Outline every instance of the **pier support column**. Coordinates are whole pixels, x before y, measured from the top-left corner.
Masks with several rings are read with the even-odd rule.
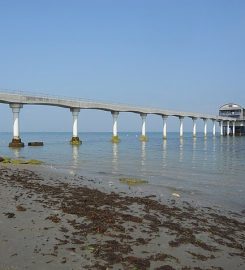
[[[73,130],[72,139],[70,141],[71,144],[74,145],[80,145],[82,143],[79,138],[78,135],[78,117],[80,110],[79,108],[70,108],[71,113],[72,111],[73,121]]]
[[[214,120],[212,120],[213,124],[213,128],[212,131],[214,137],[216,134],[216,121]]]
[[[184,117],[183,116],[179,116],[180,124],[180,136],[182,139],[183,135],[183,121]]]
[[[162,116],[163,122],[163,139],[166,139],[167,137],[167,120],[168,116],[164,115]]]
[[[113,111],[111,112],[113,119],[113,133],[112,140],[111,138],[112,143],[119,143],[120,141],[117,131],[117,121],[119,113],[120,112]]]
[[[234,137],[235,135],[235,121],[233,121],[233,130],[232,133]]]
[[[227,136],[231,135],[230,134],[230,123],[231,122],[227,121]]]
[[[220,121],[220,135],[223,136],[223,121]]]
[[[205,118],[203,118],[204,124],[204,137],[208,136],[207,135],[207,119]]]
[[[145,142],[148,141],[148,137],[146,135],[146,120],[147,114],[142,113],[141,115],[140,113],[142,120],[142,132],[140,138],[140,140]]]
[[[196,137],[196,120],[198,119],[193,117],[192,119],[193,121],[193,137]]]
[[[9,143],[9,147],[24,147],[24,143],[21,142],[21,139],[19,135],[19,113],[21,108],[23,108],[23,105],[21,104],[9,104],[10,108],[12,108],[13,116],[13,137],[12,142]]]

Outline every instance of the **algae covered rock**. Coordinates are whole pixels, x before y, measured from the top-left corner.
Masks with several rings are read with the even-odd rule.
[[[32,159],[27,161],[28,163],[26,164],[35,165],[39,165],[43,164],[43,162],[39,160]]]
[[[28,146],[42,146],[45,144],[42,142],[28,142]]]
[[[120,141],[120,140],[119,136],[112,136],[111,142],[114,143],[119,143]]]
[[[14,164],[24,164],[35,165],[39,165],[43,163],[42,161],[32,159],[30,160],[19,159],[17,160],[11,160],[11,163]]]
[[[146,142],[150,139],[147,138],[149,137],[145,135],[141,135],[139,139],[141,140],[139,141]]]
[[[149,182],[147,181],[142,179],[134,178],[120,178],[119,181],[124,184],[126,184],[130,186],[143,184],[147,184]]]
[[[1,163],[6,163],[4,164],[8,163],[11,163],[11,159],[7,157],[3,157],[3,161],[2,159]]]
[[[28,160],[22,159],[11,159],[7,157],[3,157],[3,159],[4,160],[0,161],[1,163],[10,164],[17,165],[22,164],[37,165],[43,164],[43,162],[39,160],[32,159]]]
[[[78,138],[80,137],[72,137],[71,141],[70,139],[70,144],[73,145],[81,145],[82,143],[82,141]]]

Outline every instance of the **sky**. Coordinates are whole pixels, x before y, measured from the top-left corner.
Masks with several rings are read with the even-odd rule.
[[[74,97],[117,103],[154,107],[173,110],[217,114],[220,106],[229,102],[235,102],[245,107],[245,1],[241,0],[95,0],[44,0],[40,1],[24,0],[0,0],[0,90],[17,90],[61,96]],[[71,131],[72,117],[68,109],[53,107],[27,105],[20,111],[20,131]],[[79,117],[79,131],[112,131],[112,118],[109,112],[90,110],[81,110]],[[118,131],[140,131],[141,121],[139,115],[130,113],[120,113],[118,121]],[[0,104],[0,131],[12,131],[12,113],[8,105]],[[160,116],[151,115],[147,116],[147,131],[162,131],[162,120]],[[173,131],[178,130],[178,119],[172,116],[168,121],[168,130]],[[191,119],[185,119],[185,130],[191,130]],[[198,130],[203,130],[203,122],[198,120]],[[207,128],[211,130],[211,122]]]

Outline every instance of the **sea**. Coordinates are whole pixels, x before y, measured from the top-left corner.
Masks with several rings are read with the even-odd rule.
[[[179,133],[169,132],[166,140],[162,140],[162,133],[154,132],[148,133],[149,141],[145,142],[139,141],[140,134],[132,132],[119,133],[120,143],[116,144],[111,143],[111,132],[88,132],[78,134],[83,143],[79,146],[70,146],[71,133],[65,132],[21,132],[21,140],[27,145],[23,148],[17,149],[8,148],[8,144],[12,138],[12,133],[2,132],[0,136],[0,156],[6,156],[12,158],[36,159],[44,162],[44,166],[49,167],[54,170],[67,172],[72,175],[79,175],[101,182],[110,192],[119,189],[130,189],[134,192],[165,198],[190,202],[198,205],[215,207],[226,210],[239,212],[245,210],[245,137],[222,136],[218,135],[214,137],[210,134],[205,138],[201,132],[194,139],[191,133],[185,133],[183,138],[179,138]],[[123,178],[135,178],[144,180],[148,183],[134,187],[125,186],[119,181]],[[29,147],[26,143],[34,141],[44,141],[44,147]]]

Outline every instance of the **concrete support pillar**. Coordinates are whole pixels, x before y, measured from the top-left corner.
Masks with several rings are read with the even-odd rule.
[[[192,118],[193,122],[193,137],[196,137],[196,122],[197,118]]]
[[[21,139],[19,135],[19,113],[21,108],[23,108],[23,105],[21,104],[9,104],[10,108],[12,108],[13,116],[13,137],[12,142],[9,143],[9,147],[24,147],[24,143],[21,142]]]
[[[214,137],[216,134],[216,121],[214,120],[212,120],[213,124],[213,128],[212,131]]]
[[[207,134],[207,119],[205,118],[203,119],[204,123],[204,135],[206,138]]]
[[[144,114],[141,114],[142,122],[142,136],[146,136],[146,116],[148,115]]]
[[[164,115],[162,116],[163,122],[163,139],[166,139],[167,137],[167,120],[168,116]]]
[[[79,108],[70,108],[71,113],[72,111],[73,121],[73,130],[72,139],[70,141],[71,144],[74,145],[80,145],[82,143],[79,138],[78,135],[78,117],[80,110]]]
[[[230,134],[230,123],[231,122],[227,121],[227,136],[231,135]]]
[[[183,121],[184,117],[183,116],[179,116],[180,124],[180,136],[182,139],[183,135]]]
[[[112,114],[113,122],[113,135],[111,141],[114,143],[119,143],[120,141],[117,130],[117,121],[119,113],[120,112],[112,111],[111,114]]]
[[[233,121],[233,132],[232,133],[234,137],[235,135],[235,121]]]
[[[140,139],[142,141],[148,141],[148,137],[146,135],[146,120],[147,114],[143,113],[139,114],[141,115],[142,121],[142,127]]]
[[[223,121],[220,121],[220,135],[223,136]]]

